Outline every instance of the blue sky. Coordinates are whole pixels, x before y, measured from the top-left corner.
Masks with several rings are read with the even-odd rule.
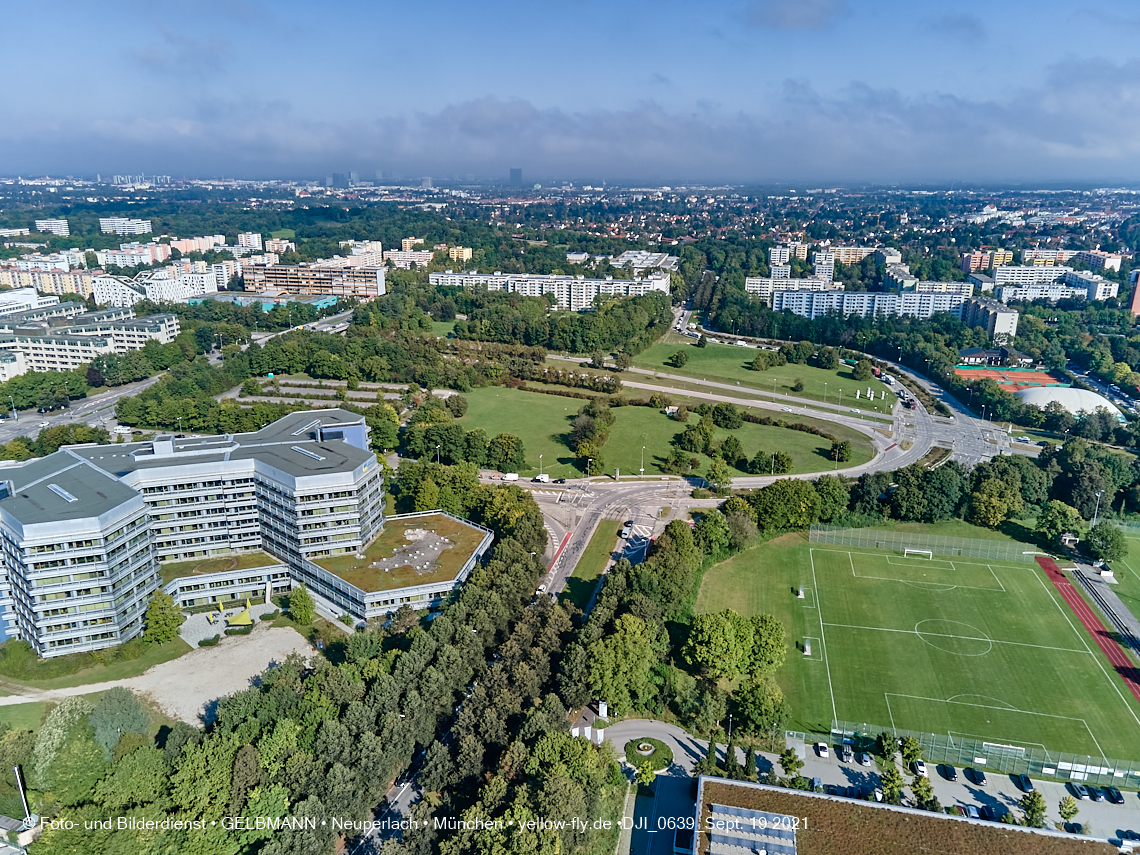
[[[1114,0],[1068,3],[1053,0],[943,3],[921,0],[706,0],[702,3],[575,0],[392,3],[349,0],[259,2],[255,0],[57,0],[49,6],[9,3],[3,13],[8,83],[0,88],[0,174],[167,173],[178,176],[319,176],[332,172],[499,176],[518,165],[528,180],[792,181],[797,182],[1134,182],[1140,175],[1140,5]]]

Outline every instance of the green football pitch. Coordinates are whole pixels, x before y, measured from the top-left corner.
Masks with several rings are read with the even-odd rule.
[[[709,568],[695,610],[707,612],[731,608],[745,615],[766,612],[776,615],[790,632],[788,658],[778,677],[788,702],[792,729],[827,734],[834,720],[1031,747],[1118,759],[1140,759],[1140,708],[1035,562],[1006,563],[975,559],[911,557],[869,549],[808,543],[805,535],[787,535]],[[811,655],[804,654],[804,641],[810,641]],[[805,597],[795,595],[802,584]]]

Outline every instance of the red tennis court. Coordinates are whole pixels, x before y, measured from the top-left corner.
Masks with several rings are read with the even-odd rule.
[[[1009,387],[1010,391],[1017,391],[1025,388],[1067,385],[1046,372],[982,367],[956,367],[955,372],[958,377],[968,381],[990,379],[1004,386]]]

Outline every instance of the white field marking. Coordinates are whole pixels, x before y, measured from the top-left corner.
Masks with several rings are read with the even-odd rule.
[[[887,554],[880,557],[885,558],[888,564],[899,566],[918,567],[918,566],[929,567],[945,570],[956,570],[952,561],[941,559],[921,559],[921,565],[913,563],[920,560],[906,557],[901,557],[891,554]]]
[[[1081,718],[1044,713],[1026,710],[1011,710],[1000,707],[995,707],[983,704],[975,704],[958,701],[939,699],[895,693],[885,693],[888,697],[892,696],[945,704],[951,703],[979,708],[998,710],[1004,712],[1015,712],[1019,714],[1049,718],[1082,723],[1103,759],[1106,756],[1088,725],[1086,720]],[[991,737],[986,737],[986,741],[992,741]]]
[[[802,607],[806,609],[812,609],[817,608],[817,600],[816,600],[814,588],[805,586],[804,593],[805,595]]]
[[[989,641],[993,644],[1024,647],[1070,653],[1083,653],[1094,655],[1092,651],[1087,649],[1054,647],[1013,641],[1007,641],[985,637],[967,636],[900,629],[831,623],[827,623],[826,626],[875,632],[887,632],[904,634],[925,635],[963,640]]]
[[[999,580],[999,588],[974,586],[942,582],[925,582],[920,580],[906,579],[869,575],[863,575],[858,573],[853,562],[853,555],[858,554],[878,558],[885,557],[871,553],[857,553],[847,552],[852,572],[853,578],[883,581],[888,581],[919,586],[941,588],[944,593],[956,588],[994,592],[1006,592]],[[823,552],[833,552],[844,554],[841,550],[819,550]],[[989,566],[987,565],[970,565],[974,566]],[[810,550],[813,554],[815,549]]]
[[[1128,568],[1130,572],[1140,580],[1140,576],[1130,564],[1122,559],[1121,563],[1122,563]]]
[[[1034,578],[1038,579],[1047,594],[1053,602],[1082,644],[1093,657],[1105,678],[1110,683],[1136,723],[1140,726],[1140,719],[1128,701],[1124,696],[1116,682],[1107,672],[1099,657],[1095,655],[1089,646],[1084,633],[1078,631],[1070,619],[1068,611],[1059,603],[1054,595],[1053,591],[1040,574],[1034,574]]]
[[[994,570],[993,566],[988,564],[984,566],[986,566],[994,577],[998,584],[1001,589],[1002,593],[1007,593],[1006,589]]]
[[[830,673],[829,661],[826,652],[826,643],[824,635],[824,623],[822,617],[821,603],[817,594],[816,600],[817,612],[820,621],[821,635],[821,651],[823,656],[828,679],[829,687],[833,709],[833,720],[837,722],[838,718],[833,686]],[[813,587],[818,593],[818,583],[814,563],[813,550],[809,550],[809,558],[811,565],[813,577]]]
[[[814,654],[809,657],[803,657],[808,661],[815,661],[819,662],[823,661],[822,650],[822,644],[818,644],[820,651],[818,655]],[[820,642],[820,639],[809,636],[805,636],[806,640],[814,642]]]
[[[953,697],[947,699],[947,703],[957,702],[957,698],[964,698],[969,697],[982,698],[993,701],[999,704],[1006,704],[1008,711],[1016,712],[1020,712],[1022,711],[1004,701],[988,696],[970,693],[952,696]]]

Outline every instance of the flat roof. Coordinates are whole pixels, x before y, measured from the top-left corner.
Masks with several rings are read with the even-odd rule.
[[[373,458],[373,453],[337,439],[320,439],[321,431],[364,424],[364,416],[337,408],[322,410],[308,410],[291,413],[255,432],[178,439],[166,434],[149,441],[120,444],[71,447],[70,451],[106,471],[120,477],[130,472],[144,469],[228,461],[259,460],[294,477],[299,477],[352,471]],[[170,442],[171,453],[155,452],[155,446]]]
[[[160,565],[160,571],[164,585],[177,578],[284,565],[282,561],[261,550],[256,550],[251,552],[226,554],[177,562],[167,562]]]
[[[486,535],[485,531],[442,513],[410,518],[388,518],[383,531],[363,550],[363,559],[352,553],[315,559],[314,563],[366,592],[371,593],[419,585],[434,584],[454,580]]]
[[[31,461],[22,466],[0,470],[0,477],[12,481],[13,493],[0,501],[0,507],[25,525],[38,524],[97,517],[139,496],[137,492],[103,471],[65,451],[59,451],[46,457]]]

